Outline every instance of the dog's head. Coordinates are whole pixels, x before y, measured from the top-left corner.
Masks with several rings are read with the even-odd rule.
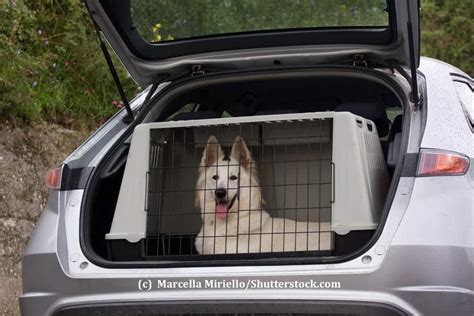
[[[215,203],[215,210],[217,218],[221,219],[225,219],[230,211],[241,209],[239,198],[243,195],[248,197],[251,183],[256,183],[257,179],[252,179],[252,168],[253,162],[250,152],[245,142],[240,136],[236,138],[233,144],[230,155],[226,157],[221,146],[216,137],[212,136],[208,140],[201,161],[200,175],[197,186],[197,197],[196,201],[202,209],[204,205],[211,205]],[[210,208],[204,211],[211,212]],[[256,178],[256,173],[253,177]]]

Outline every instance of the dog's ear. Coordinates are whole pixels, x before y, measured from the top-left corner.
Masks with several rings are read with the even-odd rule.
[[[210,136],[207,142],[207,144],[205,150],[203,154],[203,159],[202,164],[207,167],[217,163],[217,161],[222,159],[224,158],[224,154],[221,146],[217,140],[215,136]]]
[[[251,162],[251,154],[243,138],[239,136],[237,136],[234,141],[231,152],[231,157],[236,160],[240,162],[240,164],[244,165],[244,167],[248,167]]]

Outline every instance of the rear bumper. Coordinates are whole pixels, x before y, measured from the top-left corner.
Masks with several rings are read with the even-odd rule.
[[[258,277],[249,275],[245,276],[245,272],[233,275],[214,277],[209,273],[208,277],[195,277],[197,281],[208,278],[245,281],[249,279],[272,280],[314,280],[340,283],[340,288],[326,289],[253,289],[160,288],[156,287],[149,291],[138,288],[138,280],[147,278],[146,273],[139,275],[124,275],[120,277],[105,274],[100,278],[71,278],[64,274],[54,254],[28,256],[24,257],[24,294],[20,298],[20,307],[23,315],[95,315],[118,314],[146,314],[160,313],[183,314],[200,310],[204,313],[218,313],[239,310],[246,313],[276,313],[283,311],[294,313],[346,313],[384,315],[415,314],[438,315],[471,315],[474,307],[474,296],[469,284],[473,269],[469,265],[469,258],[473,255],[466,253],[466,248],[448,247],[392,247],[381,269],[364,274],[310,275],[303,271],[309,269],[302,267],[301,273],[290,276],[264,275]],[[170,275],[168,280],[181,280],[185,279]],[[273,302],[285,298],[286,304]],[[219,275],[219,270],[215,268],[215,275]],[[193,279],[191,274],[186,279]]]

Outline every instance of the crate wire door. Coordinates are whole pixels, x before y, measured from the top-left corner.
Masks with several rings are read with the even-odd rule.
[[[151,260],[163,258],[170,259],[207,257],[199,254],[210,255],[214,258],[245,255],[254,257],[258,256],[327,255],[332,248],[331,215],[331,201],[333,197],[332,164],[332,119],[244,123],[235,124],[154,129],[150,130],[150,168],[148,173],[146,206],[147,216],[147,230],[143,257]],[[242,213],[235,215],[229,213],[225,219],[218,218],[215,210],[202,210],[194,205],[196,193],[213,194],[216,187],[196,187],[202,156],[210,136],[214,136],[228,159],[236,136],[241,136],[253,158],[251,167],[258,170],[258,188],[249,187],[247,191],[252,192],[256,189],[261,191],[258,209],[241,209],[242,194],[232,207]],[[259,225],[268,216],[272,224],[258,229],[248,229]],[[207,250],[197,249],[196,245],[203,247],[207,243]],[[217,163],[230,164],[227,159]],[[252,199],[252,193],[243,198]],[[204,225],[204,220],[214,225]]]

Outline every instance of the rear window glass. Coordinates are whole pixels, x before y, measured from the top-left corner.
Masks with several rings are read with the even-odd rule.
[[[360,27],[387,27],[389,23],[386,0],[131,0],[131,9],[132,19],[140,34],[144,39],[150,42],[158,42],[207,36],[275,30],[283,31],[287,30],[341,27],[345,28]]]

